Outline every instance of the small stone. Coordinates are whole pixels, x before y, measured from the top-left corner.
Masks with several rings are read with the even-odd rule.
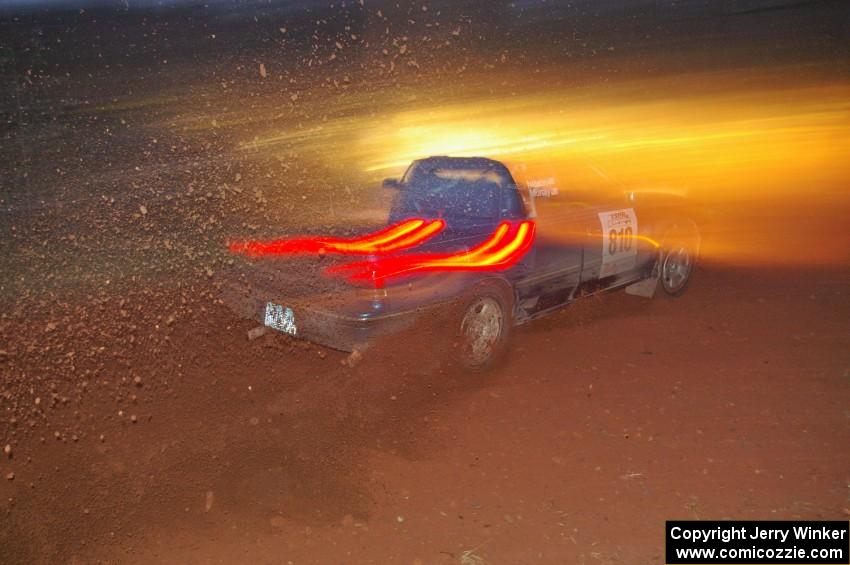
[[[140,205],[139,208],[140,213],[144,216],[148,213],[146,206],[142,205]]]
[[[402,523],[405,521],[404,517],[400,515],[396,517],[397,521],[397,522]]]
[[[12,448],[10,444],[6,444],[4,447],[3,451],[6,456],[11,458],[12,452]]]
[[[267,328],[266,326],[258,326],[248,331],[247,335],[250,342],[266,334]]]
[[[10,481],[14,480],[15,476],[14,472],[8,472],[5,476],[6,479]]]
[[[134,414],[130,416],[130,419],[132,423],[136,423],[137,421],[137,416]]]
[[[354,350],[344,361],[346,365],[352,368],[361,362],[363,358],[363,354],[358,350]]]
[[[138,387],[141,387],[142,385],[142,378],[139,376],[135,376],[133,380],[135,385]]]

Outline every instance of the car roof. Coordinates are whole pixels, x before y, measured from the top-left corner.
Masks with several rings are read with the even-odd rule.
[[[492,159],[481,157],[461,157],[439,156],[431,156],[427,158],[417,160],[414,162],[432,167],[457,168],[465,168],[467,167],[480,168],[505,167],[502,163]]]

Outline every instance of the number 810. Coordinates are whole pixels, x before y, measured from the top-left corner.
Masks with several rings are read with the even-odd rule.
[[[630,250],[633,242],[633,231],[631,227],[625,227],[618,231],[613,229],[609,233],[609,241],[608,248],[609,254],[613,254]]]

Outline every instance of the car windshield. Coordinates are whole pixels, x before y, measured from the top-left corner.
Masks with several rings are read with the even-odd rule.
[[[511,183],[507,174],[492,167],[480,167],[464,165],[444,166],[419,162],[410,167],[402,181],[402,186],[393,208],[396,215],[420,215],[440,217],[459,217],[483,219],[491,219],[498,216],[500,200],[504,188]]]

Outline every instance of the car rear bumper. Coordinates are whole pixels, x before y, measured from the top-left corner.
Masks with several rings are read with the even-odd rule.
[[[359,297],[341,295],[313,297],[306,299],[287,300],[287,296],[257,288],[250,288],[242,284],[230,282],[222,285],[221,296],[225,304],[239,316],[264,324],[266,305],[270,302],[293,310],[296,331],[294,337],[346,352],[366,349],[375,339],[408,329],[426,312],[439,306],[433,305],[392,312],[375,312],[374,304],[368,302]]]

